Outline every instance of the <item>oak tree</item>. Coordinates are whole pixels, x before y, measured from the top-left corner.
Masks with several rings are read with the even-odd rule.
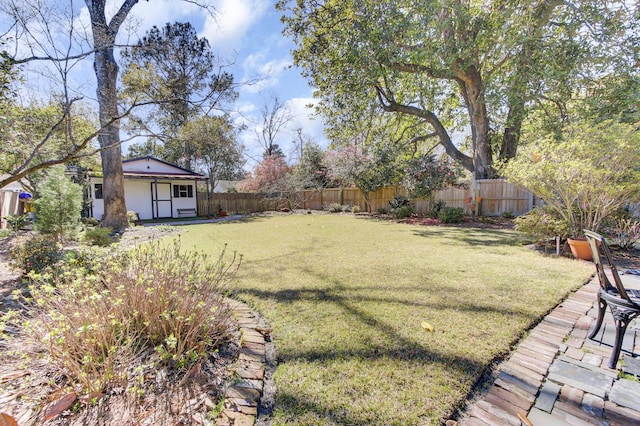
[[[616,74],[619,70],[612,66],[618,56],[625,58],[617,62],[624,70],[635,69],[637,59],[629,42],[639,15],[624,1],[581,1],[574,4],[560,0],[528,0],[520,2],[451,0],[446,2],[431,0],[418,2],[406,0],[365,1],[361,0],[322,1],[310,0],[281,0],[276,5],[284,13],[285,33],[295,41],[294,61],[317,89],[320,110],[333,127],[360,120],[373,110],[398,114],[407,118],[411,125],[422,125],[422,137],[434,135],[450,156],[479,178],[491,177],[494,172],[493,163],[496,158],[510,159],[516,155],[521,126],[532,109],[542,109],[561,118],[563,103],[568,99],[585,96],[597,77]],[[454,142],[454,134],[465,133],[468,143]]]

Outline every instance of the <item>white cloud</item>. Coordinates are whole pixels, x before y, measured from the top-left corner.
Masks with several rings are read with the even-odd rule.
[[[313,117],[315,111],[313,107],[318,101],[313,98],[291,98],[284,103],[293,117],[291,122],[288,127],[291,133],[294,134],[296,129],[302,129],[303,134],[310,137],[322,147],[326,147],[328,142],[323,130],[324,128],[321,117]]]
[[[207,38],[215,50],[220,51],[225,49],[228,53],[241,47],[245,40],[246,35],[254,24],[262,17],[270,3],[263,0],[220,0],[217,9],[217,13],[215,17],[208,16],[205,21],[203,30],[200,35]]]
[[[258,93],[266,89],[275,87],[279,85],[280,81],[279,77],[283,74],[292,63],[292,59],[288,57],[277,59],[269,59],[267,55],[268,51],[262,51],[248,55],[242,64],[244,77],[242,78],[246,81],[253,81],[257,80],[255,84],[247,85],[242,88],[243,92],[253,94]]]

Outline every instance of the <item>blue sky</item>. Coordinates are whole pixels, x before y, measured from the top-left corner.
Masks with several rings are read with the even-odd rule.
[[[322,145],[326,145],[321,121],[310,119],[311,110],[304,106],[313,102],[312,95],[313,90],[302,77],[298,68],[291,68],[292,62],[290,51],[294,47],[292,41],[282,35],[281,13],[275,10],[274,1],[258,0],[216,0],[217,15],[213,18],[197,7],[182,1],[156,1],[140,1],[134,8],[132,21],[140,24],[136,32],[139,36],[154,25],[160,26],[167,22],[191,22],[202,37],[207,37],[215,53],[228,58],[235,58],[235,63],[230,69],[237,81],[260,79],[259,83],[240,87],[238,100],[235,106],[237,117],[249,127],[241,137],[249,157],[260,158],[261,149],[255,135],[255,127],[259,124],[261,111],[265,102],[270,102],[270,98],[275,95],[283,102],[294,118],[287,129],[283,132],[279,142],[288,158],[293,152],[292,142],[296,128],[301,128],[303,133]]]
[[[136,43],[153,26],[163,27],[166,22],[190,22],[202,37],[207,38],[215,54],[234,61],[229,70],[234,76],[236,82],[255,81],[259,83],[239,86],[239,100],[232,106],[234,119],[248,128],[240,136],[249,158],[260,159],[262,151],[256,136],[256,127],[260,127],[262,107],[276,96],[283,102],[293,119],[277,141],[291,161],[294,150],[292,142],[298,129],[302,129],[303,135],[325,146],[327,142],[323,133],[321,121],[309,118],[313,111],[305,106],[313,102],[312,94],[313,90],[301,76],[299,69],[292,68],[291,51],[294,47],[292,41],[282,35],[281,13],[275,10],[275,0],[207,0],[213,3],[217,12],[214,16],[191,2],[176,0],[140,0],[133,8],[118,34],[117,43],[124,45]],[[37,56],[64,56],[68,49],[75,53],[89,51],[91,36],[89,14],[84,1],[56,0],[46,0],[33,6],[29,2],[22,4],[32,20],[27,22],[28,34],[11,31],[10,20],[0,15],[0,32],[8,43],[5,47],[18,58]],[[34,61],[22,67],[24,82],[18,93],[24,103],[48,101],[52,93],[61,93],[61,78],[53,63]],[[71,97],[82,99],[96,108],[96,84],[92,55],[77,61],[71,61],[67,87]],[[108,20],[118,9],[124,0],[107,0],[106,8]],[[76,35],[70,45],[68,29],[72,27]],[[132,141],[122,144],[125,154]],[[248,160],[247,169],[252,168],[256,161]],[[128,137],[123,131],[122,138]]]

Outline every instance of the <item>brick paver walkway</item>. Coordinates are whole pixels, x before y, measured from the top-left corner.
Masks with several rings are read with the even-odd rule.
[[[640,424],[640,363],[640,325],[636,320],[629,325],[616,371],[606,367],[611,353],[614,329],[611,315],[608,311],[603,327],[594,340],[587,339],[588,330],[595,320],[596,313],[594,307],[598,285],[596,277],[557,307],[538,324],[518,346],[515,352],[500,366],[497,378],[488,392],[470,407],[467,417],[458,421],[459,425],[475,426],[498,425],[525,425],[532,424],[536,426],[575,425],[629,425]]]

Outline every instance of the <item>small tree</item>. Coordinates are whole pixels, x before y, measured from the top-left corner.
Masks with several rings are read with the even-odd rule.
[[[389,147],[370,146],[370,153],[355,145],[351,145],[339,150],[326,152],[324,163],[328,170],[329,176],[339,182],[341,186],[353,184],[362,191],[363,196],[368,212],[371,212],[370,194],[387,185],[392,181],[395,173],[395,156]]]
[[[435,193],[448,187],[457,185],[458,180],[462,175],[462,169],[451,161],[444,159],[437,160],[433,154],[426,154],[424,155],[410,159],[407,164],[404,185],[408,191],[411,198],[427,198],[432,206]]]
[[[292,210],[296,209],[299,205],[298,192],[302,189],[295,178],[292,168],[286,162],[283,156],[273,155],[265,159],[255,167],[253,172],[238,185],[238,189],[243,191],[264,193],[268,200],[277,200],[286,202],[286,207]]]
[[[81,186],[72,182],[64,173],[63,167],[55,167],[50,170],[41,187],[39,196],[36,201],[37,212],[36,229],[44,234],[49,234],[54,236],[58,240],[73,237],[77,231],[82,208],[83,196]]]
[[[547,207],[566,223],[570,230],[570,237],[582,237],[584,228],[598,232],[606,218],[629,202],[635,201],[639,194],[640,134],[633,126],[608,120],[597,124],[586,119],[568,124],[562,130],[559,141],[552,135],[544,134],[538,129],[533,129],[527,134],[531,142],[522,149],[517,158],[501,168],[502,175],[513,183],[527,188],[544,201]]]

